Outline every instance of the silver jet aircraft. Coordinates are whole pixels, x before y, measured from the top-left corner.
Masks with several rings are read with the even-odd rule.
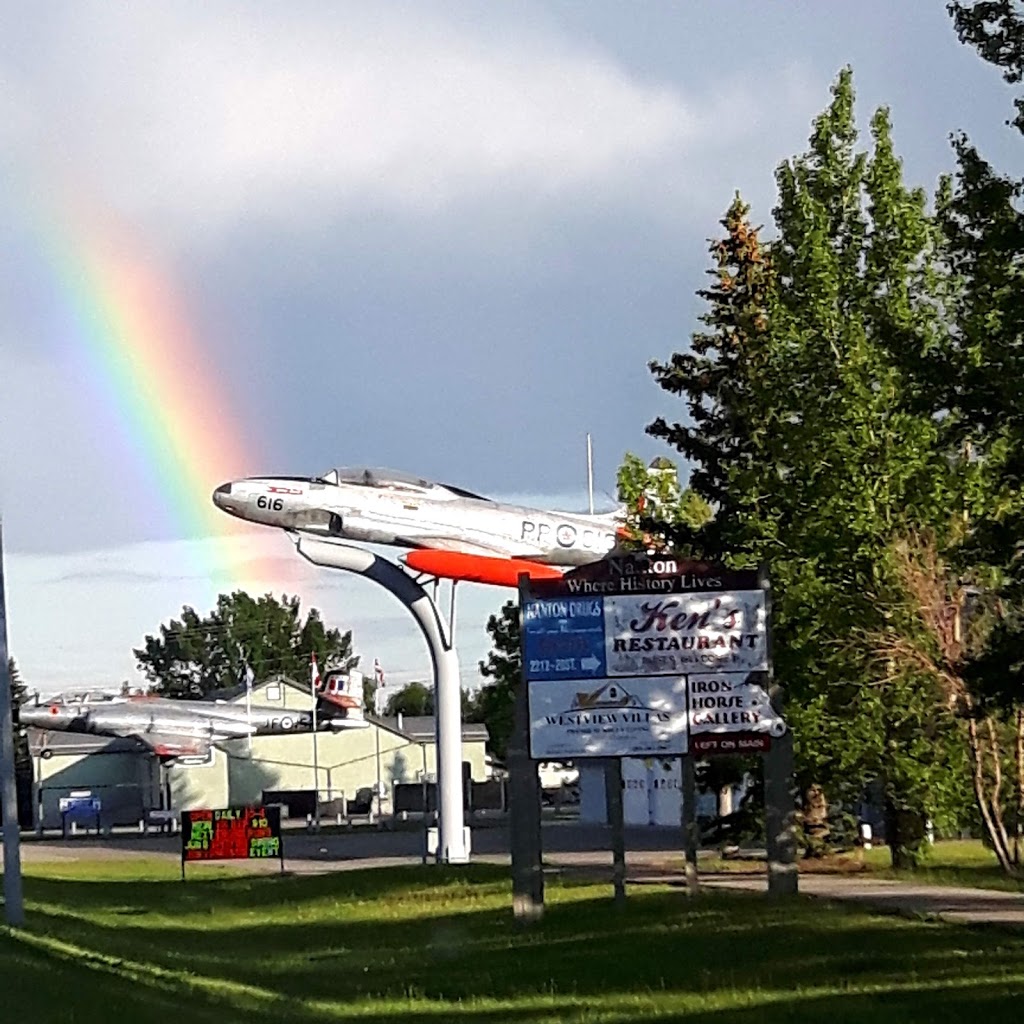
[[[256,477],[227,482],[216,489],[211,499],[219,509],[248,521],[327,539],[347,540],[414,549],[401,559],[412,569],[433,576],[515,587],[520,571],[536,577],[560,576],[563,569],[599,560],[616,545],[622,523],[622,510],[600,514],[567,513],[501,503],[456,487],[389,470],[362,468],[338,468],[316,477]]]
[[[58,696],[45,703],[21,705],[18,714],[20,725],[42,729],[117,737],[136,737],[162,758],[207,756],[216,742],[254,735],[281,734],[308,732],[313,728],[313,712],[253,706],[248,711],[244,705],[224,702],[177,700],[146,695],[124,696],[90,692]],[[322,695],[318,698],[317,730],[333,730],[365,727],[361,706],[334,700]]]

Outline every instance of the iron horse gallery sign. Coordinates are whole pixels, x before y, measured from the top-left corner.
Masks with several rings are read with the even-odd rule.
[[[733,570],[705,563],[634,555],[608,558],[573,570],[560,579],[522,580],[521,595],[524,676],[529,694],[531,756],[537,759],[630,756],[730,753],[768,750],[771,737],[783,735],[786,726],[772,708],[767,691],[770,667],[769,628],[770,601],[767,582],[754,570]]]

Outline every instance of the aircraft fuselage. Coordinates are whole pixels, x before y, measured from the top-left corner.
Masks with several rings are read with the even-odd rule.
[[[232,481],[214,491],[213,502],[224,511],[251,522],[324,538],[394,546],[456,551],[495,557],[522,558],[542,564],[567,567],[589,563],[603,557],[616,543],[617,516],[559,512],[497,502],[450,487],[396,474],[366,470],[363,478],[347,478],[342,470],[316,478],[261,477]]]

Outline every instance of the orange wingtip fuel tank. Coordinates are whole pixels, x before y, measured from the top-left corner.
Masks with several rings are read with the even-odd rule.
[[[493,557],[432,549],[414,550],[403,556],[402,560],[410,569],[437,577],[513,588],[517,586],[520,573],[525,573],[534,578],[559,578],[563,575],[559,569],[527,560]]]

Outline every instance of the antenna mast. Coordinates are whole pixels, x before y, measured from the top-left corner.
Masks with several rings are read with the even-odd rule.
[[[586,435],[587,459],[588,494],[590,515],[594,513],[593,473],[593,456],[591,435],[588,431]]]

